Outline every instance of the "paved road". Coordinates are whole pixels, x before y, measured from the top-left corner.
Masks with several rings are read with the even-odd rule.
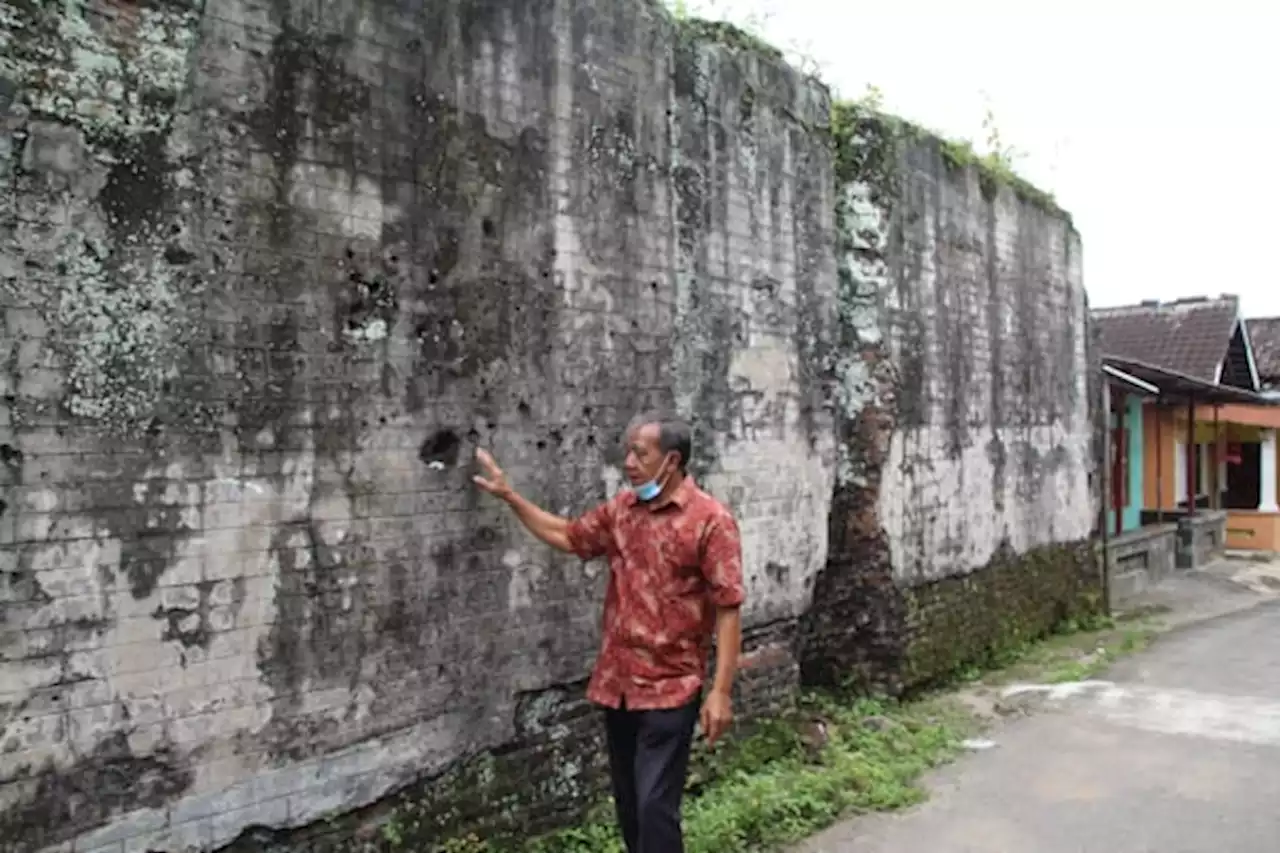
[[[1191,626],[1163,638],[1146,652],[1117,664],[1100,682],[1040,691],[1046,710],[995,729],[996,748],[968,756],[931,779],[931,801],[902,815],[865,818],[834,828],[799,849],[808,853],[1254,853],[1280,851],[1280,602],[1270,602],[1240,613]]]

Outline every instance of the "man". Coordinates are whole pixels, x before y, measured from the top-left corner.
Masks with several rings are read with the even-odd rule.
[[[693,731],[698,721],[710,744],[726,731],[732,719],[730,692],[740,653],[740,609],[744,596],[739,529],[729,510],[698,487],[687,472],[692,432],[686,423],[654,413],[637,417],[627,431],[624,469],[632,487],[573,520],[549,514],[517,493],[487,451],[476,451],[484,475],[473,478],[481,489],[507,502],[527,529],[548,545],[586,560],[607,555],[610,571],[604,609],[602,646],[588,687],[588,700],[603,707],[617,814],[628,853],[682,853],[681,804]],[[712,632],[717,648],[715,680],[699,708]]]

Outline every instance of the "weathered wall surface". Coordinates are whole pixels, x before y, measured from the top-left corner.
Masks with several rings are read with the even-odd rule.
[[[1006,642],[1043,632],[1067,616],[1096,606],[1098,573],[1087,544],[1097,520],[1096,445],[1098,402],[1089,378],[1098,371],[1089,341],[1079,236],[1061,211],[1039,193],[981,166],[963,151],[897,121],[843,107],[836,116],[841,336],[838,370],[845,399],[840,429],[841,467],[831,520],[831,553],[807,621],[805,660],[808,677],[822,682],[852,674],[894,691],[927,681]]]
[[[824,91],[767,57],[676,26],[650,3],[599,4],[585,0],[371,4],[349,0],[35,4],[0,1],[0,302],[3,325],[0,474],[0,848],[124,851],[220,847],[254,826],[281,830],[376,801],[391,789],[450,770],[431,819],[473,818],[483,787],[505,808],[532,799],[569,809],[591,783],[589,722],[575,702],[596,647],[600,570],[550,556],[468,485],[473,447],[489,445],[529,496],[560,512],[577,512],[612,490],[620,427],[641,405],[678,404],[701,428],[700,478],[739,512],[746,536],[751,633],[758,636],[761,692],[789,688],[798,678],[788,632],[824,562],[835,453],[825,369],[835,330],[834,194]]]
[[[0,353],[0,850],[111,850],[322,848],[319,819],[405,795],[400,841],[420,846],[466,823],[530,831],[573,814],[599,781],[598,727],[580,695],[596,647],[601,568],[553,557],[469,485],[471,451],[488,445],[528,495],[559,512],[575,513],[617,488],[618,433],[637,408],[671,404],[699,427],[698,478],[738,512],[746,540],[749,647],[741,708],[758,707],[810,681],[850,675],[898,690],[1088,605],[1094,427],[1078,238],[1058,211],[949,162],[945,147],[884,121],[838,113],[833,149],[826,92],[736,33],[671,21],[652,4],[557,0],[367,4],[353,0],[31,4],[0,0]]]
[[[1036,547],[1087,539],[1095,521],[1089,483],[1094,429],[1087,384],[1090,373],[1085,333],[1086,309],[1079,236],[1064,218],[1006,190],[988,198],[976,167],[955,174],[936,144],[920,143],[906,148],[896,257],[886,292],[885,317],[890,358],[898,367],[897,425],[888,456],[879,507],[891,544],[895,578],[910,585],[964,573],[988,563],[1004,545],[1020,553]]]

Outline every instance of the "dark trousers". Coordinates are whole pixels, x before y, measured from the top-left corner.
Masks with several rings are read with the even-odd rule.
[[[680,708],[669,710],[605,710],[605,720],[614,795],[619,823],[628,853],[684,853],[681,825],[681,804],[686,778],[692,737],[699,713],[699,704],[696,700]]]

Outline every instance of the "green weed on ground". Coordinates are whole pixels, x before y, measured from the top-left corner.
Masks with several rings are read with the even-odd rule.
[[[698,751],[692,763],[684,812],[686,848],[690,853],[735,853],[776,850],[814,834],[842,818],[866,812],[894,810],[918,803],[926,796],[918,781],[924,772],[957,756],[964,738],[977,734],[983,724],[955,694],[943,690],[904,703],[809,692],[776,718],[755,723],[750,732],[711,751]],[[1065,624],[1047,638],[1006,649],[956,674],[955,682],[992,686],[1023,680],[1058,682],[1090,678],[1120,657],[1146,647],[1159,630],[1158,622],[1147,617],[1121,621],[1104,618]],[[472,836],[450,841],[431,853],[621,853],[622,846],[614,825],[611,801],[605,800],[583,823],[517,846],[501,845]]]
[[[1144,613],[1129,617],[1112,618],[1100,617],[1080,623],[1066,623],[1051,635],[1036,641],[1009,648],[978,665],[969,666],[956,674],[956,683],[996,687],[1015,682],[1035,681],[1053,683],[1088,679],[1096,676],[1119,658],[1145,649],[1164,628],[1156,615]]]
[[[688,853],[732,853],[775,848],[802,839],[846,815],[899,808],[920,802],[925,795],[916,783],[923,772],[952,758],[974,725],[971,717],[957,704],[940,699],[903,704],[871,699],[845,700],[830,694],[807,694],[782,716],[759,724],[750,735],[699,756],[690,772],[690,791],[684,809],[685,840]],[[517,847],[501,847],[474,837],[452,840],[436,853],[621,853],[623,848],[615,827],[610,804],[605,803],[582,825],[561,830]]]

